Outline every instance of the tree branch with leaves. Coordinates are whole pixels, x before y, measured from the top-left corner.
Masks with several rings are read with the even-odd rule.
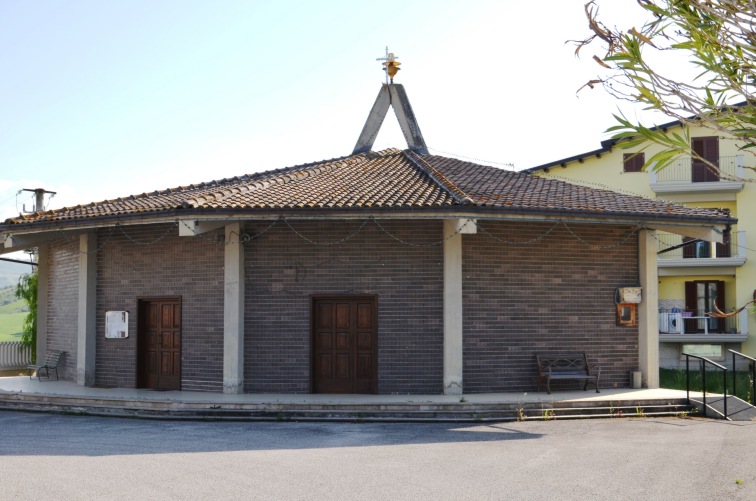
[[[702,127],[735,139],[742,151],[756,155],[756,103],[753,97],[756,79],[756,1],[740,0],[636,0],[647,16],[646,22],[639,28],[610,28],[600,19],[597,1],[593,0],[585,4],[585,11],[592,34],[583,40],[574,41],[577,55],[588,46],[598,43],[605,54],[592,57],[601,66],[600,75],[586,83],[581,89],[601,86],[616,99],[641,104],[648,110],[656,110],[684,125]],[[644,168],[659,170],[669,165],[680,155],[691,156],[718,170],[717,166],[698,155],[692,148],[687,128],[679,134],[633,122],[621,113],[614,115],[618,123],[608,130],[623,148],[633,148],[647,141],[662,146],[662,150],[648,159]],[[690,62],[697,74],[689,81],[676,78],[664,64],[664,57]]]

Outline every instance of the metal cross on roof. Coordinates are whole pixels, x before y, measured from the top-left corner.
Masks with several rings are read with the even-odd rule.
[[[388,51],[388,47],[386,47],[385,57],[380,58],[376,58],[377,61],[383,61],[383,68],[386,73],[386,83],[388,84],[390,78],[390,83],[394,84],[393,83],[393,78],[400,69],[398,66],[402,63],[395,60],[399,58]]]

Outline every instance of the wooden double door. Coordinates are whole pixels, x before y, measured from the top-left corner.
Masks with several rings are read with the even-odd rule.
[[[316,297],[312,300],[313,393],[377,393],[377,300],[374,296]]]
[[[180,298],[155,298],[138,300],[137,365],[137,387],[159,390],[181,390],[181,303]]]

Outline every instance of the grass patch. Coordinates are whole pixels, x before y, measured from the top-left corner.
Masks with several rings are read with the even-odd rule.
[[[686,390],[686,371],[683,369],[660,369],[660,387],[671,389]],[[752,387],[751,373],[739,370],[736,374],[737,396],[743,400],[750,401]],[[723,374],[721,370],[707,371],[706,376],[707,392],[720,394],[724,393]],[[691,370],[690,375],[690,387],[691,391],[702,391],[702,375],[700,371]],[[732,372],[728,371],[727,382],[728,394],[732,394]]]
[[[6,314],[0,314],[0,342],[16,341],[20,341],[22,336],[22,326],[27,313],[10,313]]]

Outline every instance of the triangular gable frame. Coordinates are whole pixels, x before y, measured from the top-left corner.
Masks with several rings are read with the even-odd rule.
[[[406,93],[401,84],[383,84],[356,144],[352,154],[363,153],[371,150],[387,113],[389,106],[393,107],[401,129],[407,142],[408,148],[418,154],[425,154],[429,153]]]

